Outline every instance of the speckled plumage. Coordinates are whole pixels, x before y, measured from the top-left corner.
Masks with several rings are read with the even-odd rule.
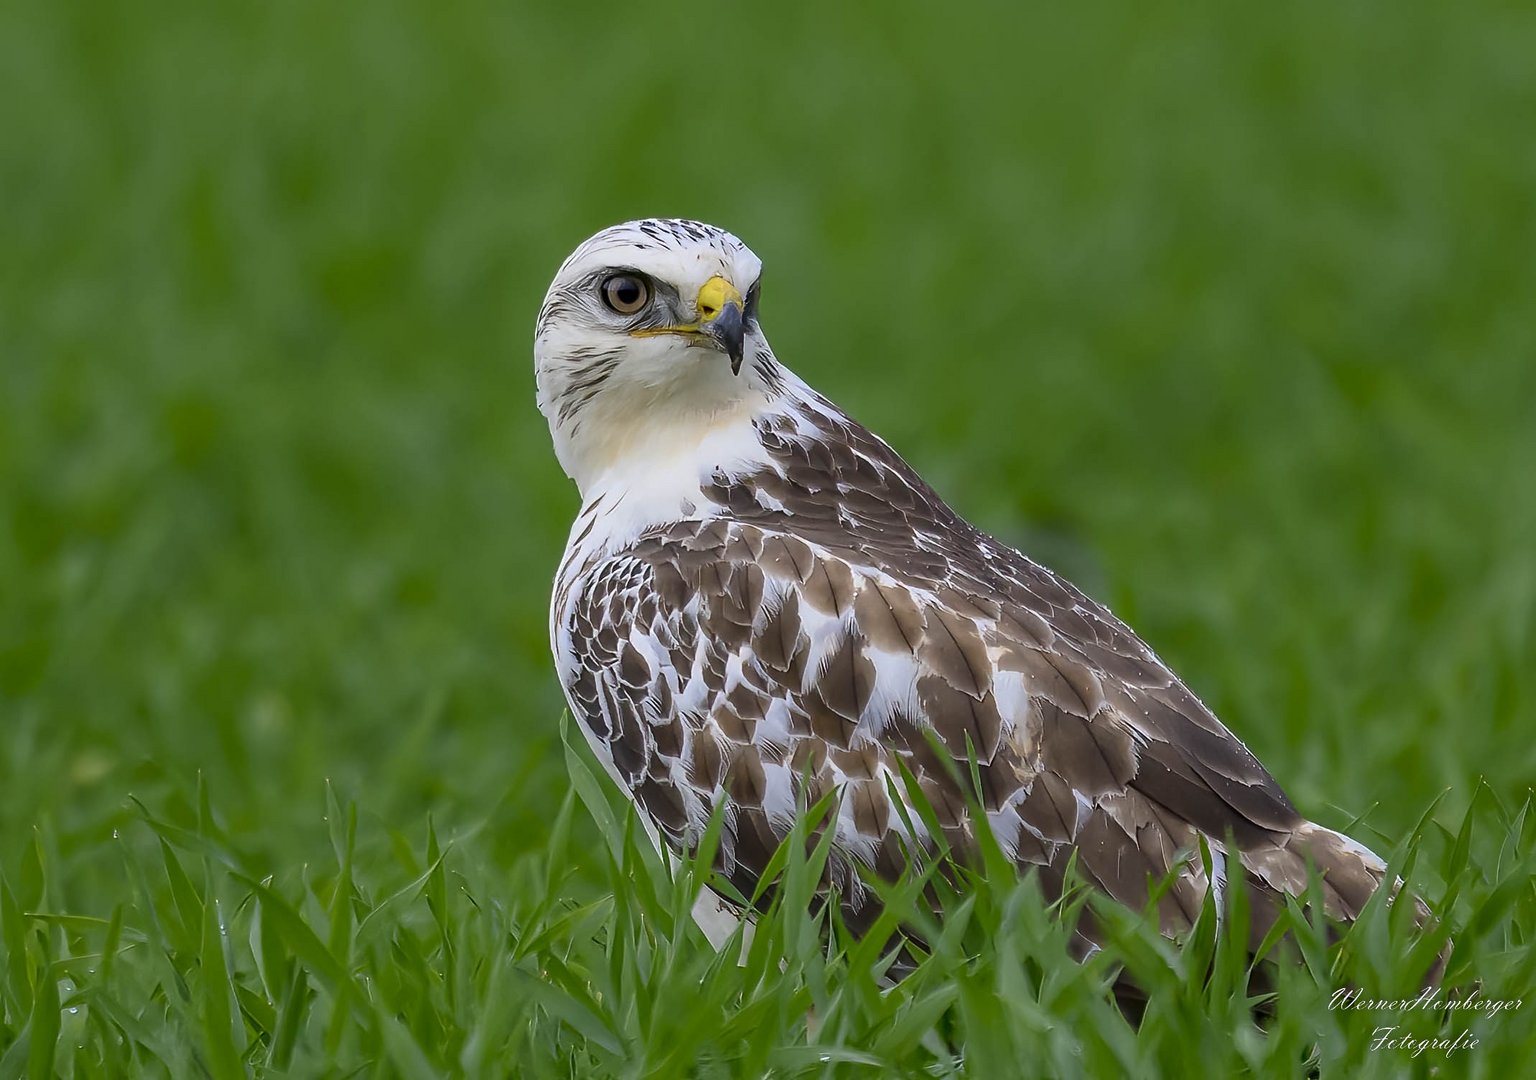
[[[1144,906],[1150,884],[1179,869],[1157,912],[1168,934],[1190,927],[1210,886],[1197,852],[1202,836],[1217,854],[1236,844],[1252,904],[1254,942],[1270,929],[1283,896],[1305,891],[1309,859],[1322,873],[1327,914],[1352,919],[1386,874],[1383,861],[1351,839],[1305,820],[1266,770],[1127,626],[1072,585],[964,521],[888,446],[777,362],[750,313],[747,369],[735,382],[719,377],[719,356],[690,344],[638,359],[628,374],[628,327],[591,307],[580,291],[612,266],[649,274],[669,286],[682,306],[705,272],[754,276],[737,287],[755,290],[758,261],[733,236],[697,222],[646,221],[608,229],[576,252],[553,284],[538,329],[540,401],[585,500],[555,582],[552,643],[570,708],[597,753],[670,845],[685,849],[699,836],[716,802],[728,800],[718,867],[746,896],[799,809],[835,789],[834,856],[828,882],[852,928],[868,925],[876,907],[855,866],[895,876],[922,817],[892,805],[902,763],[917,779],[953,849],[970,851],[974,833],[964,784],[974,758],[981,805],[1006,855],[1056,888],[1074,850],[1083,876],[1128,906]],[[600,442],[585,404],[610,394]],[[645,409],[625,410],[620,396],[648,395]]]

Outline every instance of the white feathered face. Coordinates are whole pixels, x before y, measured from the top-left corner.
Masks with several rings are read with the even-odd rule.
[[[611,442],[623,427],[674,424],[717,413],[761,392],[774,360],[756,322],[761,261],[733,235],[696,221],[647,219],[612,227],[587,240],[563,263],[546,296],[538,319],[535,347],[539,407],[549,420],[563,465],[573,474],[571,456],[580,456],[582,442]]]

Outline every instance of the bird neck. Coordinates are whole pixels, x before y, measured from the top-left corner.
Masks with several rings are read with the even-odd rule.
[[[753,421],[769,403],[745,398],[707,409],[671,409],[660,403],[655,409],[633,408],[633,401],[605,416],[595,407],[591,425],[568,440],[560,458],[586,501],[605,491],[644,491],[657,486],[697,492],[701,476],[712,466],[723,467],[761,453]]]
[[[659,486],[696,494],[701,476],[760,462],[763,451],[753,423],[759,418],[790,405],[799,395],[814,393],[777,364],[770,379],[751,367],[728,384],[679,382],[649,386],[631,384],[598,393],[580,412],[568,418],[552,413],[550,426],[558,458],[587,503],[603,491],[639,491]]]

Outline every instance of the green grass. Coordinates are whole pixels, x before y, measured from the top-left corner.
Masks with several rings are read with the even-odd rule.
[[[0,1076],[639,1075],[945,1075],[1268,1073],[1516,1075],[1529,1071],[1536,1004],[1479,1023],[1480,1046],[1436,1059],[1367,1048],[1381,1016],[1326,1008],[1348,980],[1381,997],[1410,996],[1423,950],[1380,915],[1330,952],[1303,926],[1266,1036],[1247,1022],[1231,952],[1210,933],[1184,958],[1132,923],[1098,966],[1075,966],[1027,883],[986,881],[917,976],[878,994],[865,947],[823,938],[800,904],[767,919],[746,967],[716,957],[678,915],[686,895],[562,748],[545,622],[549,585],[575,503],[532,402],[531,319],[558,260],[596,228],[639,214],[691,214],[733,228],[768,264],[763,320],[781,358],[896,444],[969,517],[1069,574],[1133,623],[1270,766],[1306,813],[1392,852],[1457,934],[1451,981],[1493,997],[1536,996],[1529,792],[1536,775],[1536,262],[1535,15],[1518,5],[1114,5],[1080,11],[899,5],[881,12],[381,3],[218,5],[148,1],[0,6]],[[1099,990],[1116,957],[1159,991],[1146,1025],[1132,1032]]]
[[[1399,1075],[1422,1055],[1445,1075],[1519,1073],[1536,1029],[1526,1013],[1329,1008],[1340,987],[1388,987],[1415,997],[1446,935],[1414,932],[1408,906],[1375,903],[1336,945],[1294,905],[1272,937],[1273,989],[1251,998],[1242,906],[1219,931],[1210,905],[1181,951],[1160,937],[1151,921],[1080,889],[1052,908],[1032,880],[980,869],[949,891],[944,922],[935,925],[917,902],[925,876],[883,887],[889,918],[861,941],[807,911],[828,850],[792,833],[774,902],[749,941],[715,952],[690,918],[716,832],[691,863],[664,866],[624,802],[572,746],[567,793],[540,850],[499,865],[487,857],[483,821],[445,845],[431,824],[415,839],[382,825],[360,827],[357,807],[327,792],[328,859],[271,875],[219,825],[203,786],[183,821],[143,811],[116,842],[128,888],[103,918],[58,912],[55,837],[40,832],[24,854],[17,889],[0,891],[8,958],[3,996],[16,1028],[0,1074],[88,1076],[428,1076],[1103,1075],[1293,1075],[1318,1067],[1330,1075]],[[1529,900],[1536,831],[1529,804],[1513,813],[1484,788],[1455,836],[1427,821],[1404,848],[1460,931],[1447,979],[1452,997],[1517,1002],[1536,977],[1536,906]],[[893,990],[881,985],[898,919],[921,928],[931,950]],[[1065,920],[1091,903],[1111,943],[1087,965],[1071,959]],[[1138,1028],[1125,1021],[1105,988],[1122,968],[1151,999]],[[1462,1041],[1453,1053],[1373,1048],[1384,1025],[1397,1037]],[[594,897],[572,898],[580,862],[597,864],[604,888]],[[595,850],[572,830],[578,798],[601,829]],[[1258,1001],[1274,1014],[1261,1032],[1252,1019]]]

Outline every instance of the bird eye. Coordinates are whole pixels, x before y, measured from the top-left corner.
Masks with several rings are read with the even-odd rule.
[[[652,292],[644,279],[632,274],[617,274],[607,278],[601,285],[601,295],[606,305],[615,312],[624,315],[632,315],[640,311],[648,304]]]

